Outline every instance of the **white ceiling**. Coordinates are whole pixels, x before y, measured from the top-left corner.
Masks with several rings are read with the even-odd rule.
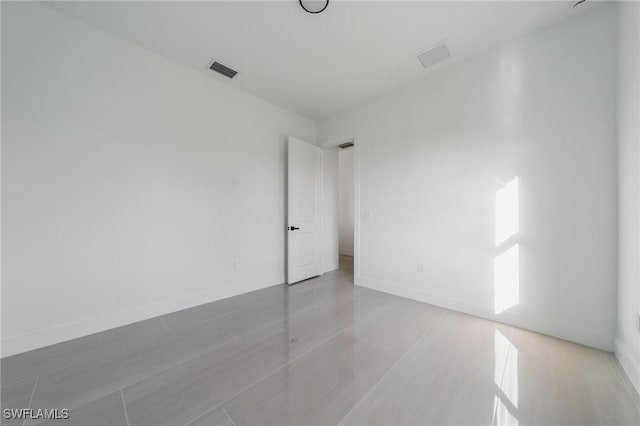
[[[281,106],[311,118],[318,119],[364,102],[424,77],[428,73],[416,59],[416,54],[446,38],[454,56],[453,62],[469,56],[579,11],[583,8],[571,9],[571,1],[500,2],[496,1],[449,2],[438,1],[332,1],[323,14],[313,15],[303,12],[296,0],[261,2],[230,1],[190,2],[134,2],[94,1],[48,3],[58,10],[124,38],[145,48]],[[218,75],[206,68],[214,58],[240,72],[232,81]]]

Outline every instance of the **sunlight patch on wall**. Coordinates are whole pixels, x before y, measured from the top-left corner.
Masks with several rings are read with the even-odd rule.
[[[498,314],[519,303],[519,245],[516,244],[494,259],[494,305],[495,313]]]
[[[494,312],[498,314],[519,303],[519,278],[520,274],[519,255],[519,244],[515,243],[515,238],[519,232],[519,177],[515,177],[496,192],[495,209],[495,229],[496,247],[501,253],[494,258]]]
[[[515,177],[496,193],[495,212],[495,238],[496,247],[498,247],[519,232],[519,186],[518,177]]]

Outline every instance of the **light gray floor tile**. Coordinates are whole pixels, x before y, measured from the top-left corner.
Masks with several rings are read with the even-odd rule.
[[[70,408],[72,424],[94,425],[113,424],[149,425],[220,424],[335,424],[343,420],[345,424],[462,424],[577,425],[587,424],[640,425],[640,410],[612,354],[353,285],[353,258],[340,256],[341,269],[292,286],[275,286],[3,359],[2,364],[2,407],[27,408],[32,397],[31,408]]]
[[[131,425],[177,423],[186,415],[189,420],[218,405],[257,381],[329,339],[343,329],[376,311],[381,306],[369,300],[361,301],[351,300],[338,307],[321,311],[306,311],[304,315],[298,315],[267,328],[263,331],[237,341],[129,387],[124,392]]]
[[[225,404],[225,408],[235,423],[243,425],[336,424],[351,408],[385,373],[393,363],[391,359],[371,346],[361,342],[351,335],[342,333],[241,393]]]
[[[28,409],[30,401],[34,388],[36,377],[34,377],[13,384],[1,387],[1,395],[2,409]],[[18,425],[23,424],[21,420],[13,418],[5,418],[3,414],[1,422],[2,425]]]
[[[571,369],[582,373],[599,376],[624,383],[614,356],[610,353],[541,334],[521,329],[514,329],[511,339],[518,349],[520,356],[535,361],[547,363],[551,366],[566,369]]]
[[[247,338],[230,344],[135,384],[124,389],[125,402],[131,425],[169,425],[182,424],[201,415],[208,410],[218,405],[254,382],[286,364],[290,358],[289,338],[284,331],[272,336]]]
[[[362,340],[384,351],[391,356],[396,358],[405,353],[417,340],[423,334],[436,323],[446,311],[440,308],[400,298],[395,300],[366,319],[353,325],[347,331]]]
[[[472,349],[480,347],[477,339],[469,338],[469,350],[464,350],[460,344],[448,346],[442,342],[439,333],[427,332],[398,362],[385,377],[354,409],[342,423],[350,425],[393,425],[397,424],[416,425],[492,425],[495,398],[499,394],[509,347],[505,342],[499,341],[495,350],[493,336],[491,336],[491,357],[477,356]],[[477,320],[480,326],[470,327],[469,332],[476,332],[488,322],[469,316],[467,321],[461,322],[460,327],[467,327]],[[435,325],[438,330],[442,324],[454,333],[454,321],[445,321],[449,313]],[[456,315],[454,319],[461,319]]]
[[[355,298],[361,301],[366,301],[374,303],[382,307],[387,306],[401,299],[393,295],[361,287],[356,287]]]
[[[447,311],[438,324],[427,332],[423,338],[424,343],[431,347],[431,351],[436,352],[446,349],[467,356],[472,356],[476,361],[480,361],[490,365],[496,365],[504,367],[508,351],[511,346],[510,341],[513,330],[511,326],[451,311]]]
[[[121,392],[117,391],[106,396],[77,408],[69,411],[69,419],[52,420],[37,424],[51,426],[55,425],[64,426],[127,426],[127,421],[121,394]]]
[[[521,425],[542,425],[546,424],[569,425],[640,425],[640,410],[633,400],[617,370],[613,354],[520,329],[515,329],[511,339],[513,346],[509,354],[509,360],[505,375],[510,371],[518,385],[516,414]]]
[[[277,285],[264,289],[197,306],[162,316],[160,316],[171,330],[180,330],[195,326],[202,323],[207,322],[238,311],[250,312],[254,309],[272,304],[280,303],[284,300],[287,290],[286,286],[282,285]]]
[[[280,302],[263,305],[249,310],[240,310],[221,317],[217,321],[224,327],[237,336],[248,336],[270,326],[283,321],[287,318],[309,311],[330,309],[352,299],[355,293],[353,285],[329,283],[321,285],[313,281],[295,286],[290,286]]]
[[[112,347],[128,346],[147,336],[152,336],[165,333],[165,329],[160,320],[156,318],[108,330],[98,333],[8,357],[1,359],[2,375],[2,387],[10,384],[70,365],[95,356],[102,353]]]
[[[417,345],[392,369],[388,375],[344,420],[344,424],[448,424],[583,425],[622,425],[639,424],[638,408],[612,374],[608,380],[597,372],[605,365],[599,355],[613,355],[591,353],[588,357],[597,359],[596,375],[564,365],[561,357],[557,358],[551,354],[558,354],[557,343],[566,351],[595,350],[563,341],[544,343],[549,337],[519,330],[512,333],[503,325],[455,313],[448,313],[432,332],[427,333]],[[519,350],[518,345],[522,348],[529,346],[533,356]]]
[[[574,370],[566,370],[558,369],[551,364],[542,366],[533,366],[526,357],[519,359],[516,377],[518,382],[518,406],[513,412],[521,425],[640,425],[640,409],[635,405],[631,396],[625,389],[623,384],[594,375],[581,374]]]
[[[219,407],[210,411],[204,415],[190,423],[186,426],[235,426],[232,420],[226,412],[223,407]]]
[[[72,408],[96,399],[130,384],[134,383],[201,354],[211,349],[234,341],[233,336],[212,321],[190,328],[185,332],[177,332],[156,336],[149,336],[139,339],[136,344],[110,348],[103,354],[40,376],[31,407],[40,408]]]

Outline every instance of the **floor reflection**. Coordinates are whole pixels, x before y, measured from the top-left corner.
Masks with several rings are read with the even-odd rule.
[[[495,330],[494,341],[495,362],[494,367],[495,372],[494,377],[494,381],[496,388],[496,394],[494,398],[494,424],[499,425],[507,425],[514,426],[519,424],[518,419],[518,400],[519,396],[518,379],[518,350],[508,338],[499,330]]]

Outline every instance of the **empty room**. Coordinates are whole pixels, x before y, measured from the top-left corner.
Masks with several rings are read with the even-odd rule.
[[[120,426],[449,425],[640,426],[640,2],[583,0],[539,1],[357,1],[340,0],[200,1],[1,1],[1,309],[1,425]]]

